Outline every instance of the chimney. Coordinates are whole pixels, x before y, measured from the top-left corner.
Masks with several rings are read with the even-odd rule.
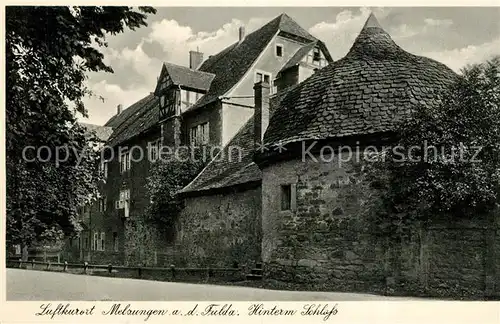
[[[245,28],[244,26],[240,26],[239,29],[239,42],[242,42],[245,37]]]
[[[121,104],[120,103],[117,107],[117,115],[121,114],[123,110],[123,105]]]
[[[202,52],[196,51],[190,51],[189,54],[189,68],[192,69],[196,70],[202,64],[204,55]]]
[[[270,84],[263,82],[259,82],[254,85],[254,105],[255,103],[254,111],[254,146],[256,150],[263,141],[264,134],[268,126],[269,122],[270,90]]]

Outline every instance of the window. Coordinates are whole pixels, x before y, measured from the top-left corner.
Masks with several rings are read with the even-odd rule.
[[[154,162],[155,161],[159,158],[160,144],[161,142],[159,138],[158,140],[151,142],[149,142],[148,146],[149,158],[150,162]]]
[[[86,236],[84,239],[84,249],[87,250],[88,250],[89,246],[89,238]]]
[[[255,77],[255,83],[262,82],[264,82],[270,85],[271,89],[271,93],[273,93],[273,89],[274,87],[272,78],[272,74],[270,73],[259,71],[257,71]]]
[[[266,83],[270,84],[271,80],[271,75],[270,73],[260,72],[256,72],[255,83],[262,82],[262,81]]]
[[[99,165],[99,173],[105,178],[107,178],[108,174],[108,162],[106,161],[101,161]]]
[[[314,48],[313,51],[313,56],[312,61],[313,59],[313,64],[320,65],[321,59],[321,53],[319,49],[320,48]]]
[[[118,234],[117,232],[113,232],[113,249],[116,253],[117,252],[119,251],[118,242]]]
[[[296,188],[295,184],[287,184],[285,185],[281,185],[281,210],[284,211],[292,211],[296,209]]]
[[[94,235],[92,245],[92,250],[98,250],[98,242],[99,244],[98,238],[98,234],[100,234],[96,231],[95,233],[94,231]]]
[[[203,123],[191,128],[190,133],[190,143],[193,145],[197,145],[208,144],[209,142],[209,123],[207,122]]]
[[[255,84],[256,83],[262,82],[263,78],[263,74],[258,72],[256,74]]]
[[[107,201],[106,197],[103,197],[99,199],[99,212],[103,212],[106,211],[107,207]]]
[[[160,106],[163,107],[165,106],[165,95],[161,95],[163,96],[160,96]]]
[[[128,189],[123,189],[125,190],[121,190],[119,195],[119,199],[120,200],[116,201],[116,206],[115,204],[116,209],[121,209],[125,208],[125,205],[128,204],[128,203],[130,199],[130,190]]]
[[[283,45],[276,45],[276,56],[278,57],[282,57],[283,55]]]
[[[128,170],[130,170],[131,165],[130,164],[130,152],[122,152],[120,155],[120,170],[122,173]]]
[[[98,247],[100,251],[104,251],[105,249],[105,232],[101,232],[100,234],[100,238],[99,245]]]

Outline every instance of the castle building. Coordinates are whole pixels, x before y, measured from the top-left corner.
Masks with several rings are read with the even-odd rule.
[[[171,235],[160,235],[143,221],[143,214],[149,202],[146,196],[146,183],[150,168],[157,158],[159,148],[198,145],[226,146],[254,115],[254,84],[261,81],[271,85],[270,90],[274,96],[281,91],[300,82],[333,61],[324,43],[311,35],[286,14],[282,14],[247,36],[243,25],[239,30],[239,38],[230,46],[204,60],[204,54],[198,51],[189,51],[189,68],[165,62],[161,68],[156,88],[147,96],[125,109],[120,104],[116,114],[103,127],[113,130],[106,143],[107,149],[106,158],[115,157],[102,165],[106,178],[105,182],[99,184],[102,197],[97,203],[83,210],[86,231],[70,245],[74,248],[71,258],[81,258],[93,262],[113,262],[129,264],[141,263],[151,265],[170,264],[177,230],[173,228]],[[138,149],[133,148],[139,147],[150,155],[146,158],[140,158]]]
[[[371,190],[363,183],[361,165],[334,148],[341,146],[360,147],[380,147],[394,141],[395,127],[414,107],[437,105],[447,87],[457,76],[451,69],[431,59],[410,54],[397,45],[371,14],[345,57],[333,63],[324,43],[307,33],[284,13],[247,37],[242,29],[237,42],[202,63],[201,54],[192,51],[190,69],[164,63],[155,92],[112,118],[105,126],[114,128],[108,142],[113,148],[127,144],[146,145],[151,142],[172,145],[206,143],[224,146],[221,152],[178,194],[186,202],[169,241],[158,239],[154,231],[140,220],[147,203],[144,191],[145,182],[151,162],[112,163],[107,167],[108,179],[103,188],[108,200],[95,228],[102,228],[106,238],[105,247],[114,246],[108,239],[108,232],[118,233],[116,258],[126,263],[143,262],[151,265],[180,264],[191,266],[240,266],[250,270],[257,261],[263,264],[265,278],[291,282],[321,289],[387,293],[393,291],[412,294],[422,290],[439,295],[464,295],[491,296],[500,293],[500,259],[493,253],[500,248],[499,220],[476,219],[455,224],[433,223],[397,246],[371,235],[364,204]],[[101,250],[103,261],[110,262],[113,257]]]

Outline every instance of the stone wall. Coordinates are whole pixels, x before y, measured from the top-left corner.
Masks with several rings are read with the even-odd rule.
[[[260,216],[261,194],[260,187],[238,192],[191,197],[185,200],[185,207],[180,216],[180,231],[176,247],[176,253],[185,256],[185,266],[199,266],[232,267],[236,265],[243,267],[253,267],[256,261],[260,261],[261,241],[261,229]]]
[[[385,284],[384,261],[385,255],[383,246],[369,235],[368,224],[360,217],[364,199],[369,193],[368,188],[357,182],[361,171],[360,166],[350,163],[339,168],[335,161],[324,163],[293,161],[279,163],[264,169],[262,186],[263,196],[263,258],[267,277],[319,286],[323,289],[341,290],[376,291],[382,290]],[[280,185],[296,184],[296,211],[281,211],[280,198]]]
[[[397,245],[375,237],[370,232],[370,224],[366,217],[364,204],[368,195],[376,194],[362,179],[360,163],[351,162],[339,164],[337,159],[328,162],[314,161],[307,159],[280,162],[263,169],[262,191],[263,207],[262,213],[263,233],[262,257],[267,278],[303,284],[308,289],[336,290],[369,292],[404,295],[418,295],[447,296],[457,298],[500,296],[500,270],[498,258],[500,243],[498,216],[495,222],[487,222],[479,218],[463,223],[449,221],[443,224],[433,224],[428,228],[415,233],[408,240]],[[280,185],[294,184],[296,188],[296,210],[282,212],[280,202]]]

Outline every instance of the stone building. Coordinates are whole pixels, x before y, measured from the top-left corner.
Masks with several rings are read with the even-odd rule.
[[[159,148],[198,145],[225,146],[236,139],[253,117],[254,111],[253,86],[257,81],[273,84],[281,71],[300,66],[300,70],[288,72],[293,77],[285,83],[277,79],[270,89],[275,95],[278,88],[284,89],[301,81],[318,69],[323,68],[333,61],[324,43],[311,35],[286,14],[282,14],[247,36],[243,25],[239,30],[239,38],[230,46],[204,60],[204,54],[193,50],[189,54],[189,68],[165,62],[161,68],[156,88],[150,94],[126,109],[118,105],[117,113],[104,126],[113,130],[106,143],[105,160],[101,166],[107,180],[100,184],[101,198],[93,205],[85,209],[83,221],[88,231],[72,244],[73,250],[84,250],[88,253],[80,253],[78,259],[99,263],[114,263],[160,265],[169,265],[178,260],[174,256],[185,253],[186,246],[178,244],[176,228],[167,229],[168,236],[144,222],[144,212],[149,202],[145,187],[151,165],[157,160]],[[190,195],[198,195],[202,201],[205,193],[193,188]],[[231,208],[216,200],[212,208]],[[244,146],[247,160],[251,148]],[[147,157],[140,158],[140,150],[147,152]],[[256,240],[255,247],[260,252],[259,244]],[[259,254],[251,252],[257,259]],[[74,259],[78,253],[71,253]],[[207,262],[202,257],[199,262]]]
[[[378,147],[392,142],[396,123],[406,117],[412,106],[437,104],[443,91],[457,74],[439,62],[411,54],[401,49],[381,27],[375,17],[371,14],[346,56],[315,73],[304,81],[272,97],[268,84],[255,84],[255,114],[226,147],[225,158],[214,161],[189,185],[180,193],[186,197],[186,207],[182,214],[180,244],[192,245],[191,255],[214,256],[221,265],[234,261],[245,264],[260,260],[263,264],[265,278],[302,284],[306,287],[320,289],[413,294],[419,293],[453,296],[498,296],[500,289],[500,259],[494,255],[500,246],[499,218],[450,223],[435,223],[417,233],[408,241],[396,246],[372,235],[363,205],[372,189],[362,181],[360,162],[335,149],[344,146],[364,148],[370,145]],[[230,161],[231,145],[248,147],[243,159],[237,162]],[[285,65],[281,72],[289,73]]]
[[[106,240],[99,260],[160,265],[181,262],[189,266],[239,266],[249,269],[257,262],[263,263],[265,278],[298,283],[319,289],[377,292],[424,293],[455,296],[462,295],[491,296],[500,294],[500,258],[494,254],[500,249],[500,219],[488,219],[452,224],[434,224],[414,235],[408,242],[395,246],[371,235],[368,222],[363,216],[364,202],[371,189],[362,181],[360,164],[334,148],[346,146],[363,148],[370,145],[378,147],[393,141],[395,123],[405,118],[412,107],[437,104],[443,91],[457,75],[447,67],[431,59],[410,54],[399,47],[381,27],[374,16],[370,15],[346,56],[333,62],[324,44],[310,35],[286,15],[282,15],[245,37],[243,28],[237,42],[200,64],[200,53],[192,51],[190,69],[164,63],[155,92],[112,118],[105,126],[114,128],[107,143],[116,150],[124,146],[178,145],[198,143],[216,144],[224,147],[193,181],[178,193],[186,203],[169,240],[157,236],[155,229],[140,221],[147,202],[144,185],[152,161],[112,162],[106,167],[108,178],[103,188],[107,201],[100,217]],[[108,252],[107,247],[112,246],[110,231],[118,238],[116,252]]]

